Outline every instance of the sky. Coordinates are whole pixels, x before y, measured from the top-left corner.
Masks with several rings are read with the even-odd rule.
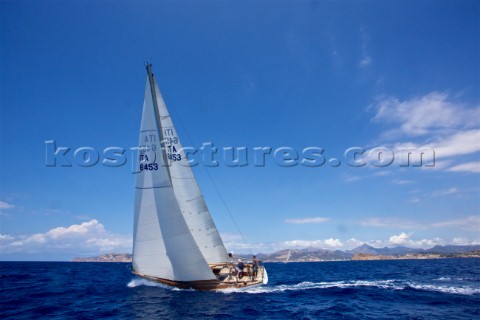
[[[206,166],[200,151],[193,157],[200,164],[192,168],[227,249],[236,252],[269,252],[289,248],[317,248],[347,250],[366,243],[376,247],[404,245],[420,249],[449,244],[480,244],[480,3],[476,1],[199,1],[124,1],[120,2],[80,1],[0,1],[0,103],[0,260],[63,260],[112,252],[132,251],[134,184],[131,149],[137,146],[146,76],[144,62],[152,63],[156,78],[183,145],[198,148],[207,142],[218,148],[218,167]],[[104,166],[105,148],[125,148],[125,165]],[[247,148],[247,165],[232,165],[226,147]],[[423,150],[426,158],[423,163],[403,161],[406,150]],[[254,148],[271,148],[263,166],[256,161]],[[83,149],[98,155],[99,163],[86,167]],[[313,166],[300,162],[307,157],[304,149],[316,150]],[[64,157],[53,152],[70,148]]]

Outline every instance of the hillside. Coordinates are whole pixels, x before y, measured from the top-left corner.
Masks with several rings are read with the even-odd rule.
[[[266,262],[285,262],[289,251],[291,252],[289,262],[309,262],[330,261],[353,260],[376,260],[399,259],[423,259],[446,258],[459,258],[480,257],[480,245],[469,245],[457,246],[453,245],[439,246],[435,246],[429,249],[418,249],[401,246],[393,247],[375,248],[366,244],[364,244],[354,249],[342,251],[338,250],[319,249],[310,247],[303,249],[287,249],[268,254],[257,253],[257,258]],[[109,254],[105,254],[95,257],[78,257],[73,259],[74,262],[131,262],[132,258],[131,254],[124,254],[113,253]],[[237,256],[248,260],[252,256],[241,254]]]

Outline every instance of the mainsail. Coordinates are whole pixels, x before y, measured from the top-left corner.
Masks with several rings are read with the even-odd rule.
[[[148,72],[139,141],[139,159],[136,172],[135,213],[134,229],[133,268],[136,273],[153,277],[178,281],[213,280],[215,277],[208,264],[227,261],[227,253],[190,168],[172,122],[152,73],[151,65],[147,65]]]
[[[220,263],[228,260],[227,252],[225,247],[208,209],[203,196],[196,181],[178,136],[156,82],[154,78],[156,97],[163,134],[164,144],[167,155],[167,160],[169,164],[169,171],[174,191],[179,205],[185,220],[198,246],[208,263]]]

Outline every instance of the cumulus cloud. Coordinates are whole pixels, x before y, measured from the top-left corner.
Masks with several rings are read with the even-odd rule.
[[[74,224],[67,227],[59,227],[53,228],[44,233],[40,233],[21,236],[3,235],[0,237],[1,251],[7,253],[42,253],[47,254],[51,252],[60,253],[68,252],[72,255],[83,254],[89,254],[94,255],[103,252],[127,252],[131,251],[132,243],[132,236],[115,234],[108,232],[103,225],[95,219],[78,224]]]
[[[363,240],[352,238],[342,241],[341,239],[331,238],[315,240],[293,240],[281,242],[261,242],[246,244],[241,241],[235,242],[224,242],[228,251],[232,251],[236,254],[269,253],[281,250],[290,249],[306,249],[308,248],[334,250],[350,250],[366,244],[376,248],[403,246],[414,248],[421,248],[425,249],[433,247],[436,245],[445,245],[449,244],[458,245],[469,245],[480,244],[480,239],[474,240],[463,237],[456,237],[448,241],[438,237],[418,239],[413,238],[413,233],[400,232],[384,239],[377,239]]]
[[[285,222],[291,224],[306,224],[321,223],[326,222],[330,220],[330,218],[320,217],[311,217],[313,218],[308,218],[290,219],[286,219]]]
[[[361,241],[355,238],[350,238],[352,239],[347,240],[346,245],[347,246],[351,248],[355,248],[359,246],[360,246],[366,242],[362,241]]]
[[[398,235],[394,235],[389,238],[389,242],[394,245],[401,245],[409,242],[410,235],[407,234],[403,232]]]
[[[324,240],[324,242],[327,247],[334,248],[338,248],[343,246],[343,243],[338,239],[329,238],[329,239]]]
[[[413,248],[430,248],[436,245],[457,244],[476,244],[476,242],[463,238],[454,238],[450,242],[438,237],[418,239],[414,239],[412,233],[400,232],[399,234],[395,234],[389,237],[385,240],[380,239],[366,240],[364,241],[354,238],[349,239],[343,242],[339,239],[332,238],[321,240],[296,240],[286,241],[282,243],[278,243],[273,247],[277,250],[289,248],[294,248],[298,249],[307,248],[314,248],[336,250],[338,249],[343,250],[347,250],[355,248],[363,244],[367,244],[373,247],[380,248],[386,247],[405,246]]]
[[[436,245],[444,245],[448,242],[438,237],[436,237],[429,239],[425,239],[415,240],[411,238],[412,234],[408,234],[404,232],[400,232],[402,233],[396,235],[392,235],[386,243],[382,243],[386,246],[406,246],[414,248],[430,248]]]

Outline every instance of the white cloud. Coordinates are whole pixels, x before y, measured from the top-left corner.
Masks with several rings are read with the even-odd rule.
[[[240,234],[228,233],[221,233],[220,235],[223,241],[226,242],[237,241],[242,240],[242,238]]]
[[[291,224],[306,224],[321,223],[326,222],[330,220],[330,218],[320,217],[313,217],[311,218],[290,219],[286,219],[285,222]]]
[[[382,171],[378,171],[373,174],[376,176],[387,176],[393,174],[391,173],[393,172],[384,170]]]
[[[83,254],[89,254],[94,255],[103,252],[130,252],[132,245],[132,238],[128,235],[113,234],[105,230],[104,225],[93,218],[92,220],[78,224],[74,224],[67,227],[56,227],[44,233],[40,233],[24,236],[16,236],[18,237],[8,236],[0,237],[1,240],[9,240],[7,241],[2,241],[1,250],[6,253],[42,253],[47,254],[52,252],[57,253],[63,253],[67,252],[72,255]]]
[[[395,217],[384,217],[380,218],[369,218],[364,220],[360,222],[360,225],[364,226],[375,227],[398,228],[412,229],[418,226],[418,223],[417,223],[410,221],[406,221],[406,220]]]
[[[13,240],[14,238],[12,236],[8,235],[0,234],[0,242]]]
[[[0,201],[0,209],[10,209],[16,207],[12,204],[6,203],[7,202]]]
[[[406,152],[411,151],[417,151],[424,150],[426,157],[433,149],[434,160],[472,154],[480,151],[480,129],[470,129],[472,130],[461,131],[447,137],[438,138],[436,141],[423,144],[409,142],[396,144],[394,148],[395,155],[406,155]],[[440,165],[435,161],[435,166]]]
[[[470,107],[452,100],[447,93],[433,92],[428,94],[403,101],[392,97],[381,99],[374,104],[375,115],[372,120],[379,123],[394,125],[384,133],[383,137],[389,139],[416,139],[412,141],[398,141],[392,145],[395,155],[395,163],[405,161],[409,152],[413,151],[414,158],[420,159],[420,149],[424,152],[424,157],[423,169],[446,170],[452,172],[469,172],[480,173],[480,162],[470,162],[464,157],[480,152],[480,106]]]
[[[366,56],[362,58],[359,64],[361,67],[365,67],[371,64],[372,60],[369,56]]]
[[[271,252],[280,250],[284,248],[281,243],[270,242],[268,243],[259,242],[255,243],[245,242],[240,234],[236,233],[221,233],[220,235],[225,246],[228,252],[232,252],[235,254],[240,253],[245,254],[249,254],[254,252],[259,253]]]
[[[400,185],[406,184],[410,184],[414,182],[410,180],[395,179],[391,181],[393,182],[392,183]]]
[[[59,227],[52,229],[45,234],[53,239],[69,237],[79,235],[84,235],[88,233],[99,234],[105,233],[104,225],[100,223],[95,219],[90,220],[90,221],[79,224],[75,224],[68,227]]]
[[[447,169],[447,171],[456,172],[465,172],[480,173],[480,162],[467,162],[469,163],[465,163],[457,165],[456,165]]]
[[[465,229],[474,230],[480,230],[480,216],[469,216],[467,217],[437,222],[432,224],[432,227],[459,227]]]
[[[451,188],[445,190],[433,191],[431,194],[432,197],[439,197],[448,195],[455,194],[459,192],[459,189],[455,187],[451,187]]]
[[[347,246],[350,248],[355,248],[359,246],[360,246],[366,242],[364,242],[359,240],[355,238],[350,238],[352,239],[347,240],[346,245]]]
[[[284,242],[284,246],[288,248],[305,248],[309,247],[320,248],[338,248],[343,246],[343,244],[339,239],[329,238],[330,239],[320,240],[296,240],[286,241]]]
[[[461,131],[451,136],[430,144],[424,145],[424,147],[430,148],[434,150],[436,158],[443,158],[461,155],[465,155],[475,153],[480,151],[480,129],[473,129],[471,130]]]
[[[438,237],[430,239],[426,239],[416,240],[411,239],[412,234],[408,234],[404,232],[399,233],[401,234],[391,236],[386,244],[384,245],[389,246],[406,246],[414,248],[428,248],[432,247],[436,245],[443,245],[447,242]]]
[[[464,237],[454,237],[451,243],[454,245],[476,245],[480,244],[480,242],[478,241],[473,241],[468,239]]]
[[[417,136],[429,134],[433,131],[438,131],[443,132],[449,129],[467,128],[478,125],[480,121],[480,108],[467,108],[460,104],[450,101],[447,93],[432,92],[424,96],[414,98],[410,100],[401,101],[396,98],[388,98],[380,100],[375,104],[376,114],[373,119],[375,122],[390,123],[398,123],[401,127],[395,131],[410,136]]]
[[[341,247],[343,246],[342,242],[338,239],[329,238],[329,239],[324,240],[325,245],[331,248],[336,248]]]
[[[361,39],[361,59],[359,63],[360,68],[361,67],[365,67],[369,66],[372,62],[372,59],[369,54],[367,49],[368,39],[368,35],[366,31],[364,26],[363,25],[360,29]]]
[[[348,182],[353,182],[358,181],[362,179],[362,177],[358,176],[346,175],[345,177],[345,181]]]
[[[369,218],[359,222],[360,225],[368,227],[390,228],[411,229],[427,229],[432,228],[447,227],[451,228],[455,227],[467,230],[480,230],[480,216],[465,216],[450,220],[440,221],[428,223],[411,220],[406,220],[395,217],[381,217]],[[456,188],[443,191],[447,194],[456,193]],[[403,236],[407,234],[403,233],[397,236]],[[419,202],[420,200],[416,201],[410,201],[413,203]]]
[[[403,232],[391,236],[383,240],[379,239],[367,240],[365,241],[354,238],[343,241],[340,239],[333,238],[314,240],[293,240],[282,242],[260,242],[247,245],[243,243],[225,243],[227,250],[232,251],[236,254],[241,253],[245,254],[258,253],[270,253],[281,250],[290,249],[304,249],[309,248],[333,250],[348,250],[356,248],[363,244],[367,244],[373,247],[377,248],[401,246],[405,246],[413,248],[421,248],[425,249],[430,248],[436,245],[445,245],[449,244],[460,245],[467,245],[480,244],[480,239],[473,240],[463,237],[458,237],[448,241],[438,237],[434,237],[429,239],[426,238],[417,240],[412,238],[412,234]]]
[[[408,243],[410,240],[410,235],[407,234],[403,232],[398,235],[394,235],[389,238],[389,242],[394,245],[400,245]]]
[[[280,243],[270,247],[278,250],[288,248],[295,248],[299,249],[306,248],[318,248],[334,250],[339,249],[346,250],[355,248],[365,243],[373,247],[380,248],[386,247],[405,246],[413,248],[430,248],[436,245],[457,244],[462,240],[462,244],[474,244],[476,243],[465,238],[453,240],[449,242],[438,237],[434,237],[429,239],[424,238],[419,240],[413,239],[411,233],[402,232],[391,236],[386,240],[378,240],[380,239],[364,241],[354,238],[348,239],[345,243],[338,239],[331,238],[323,240],[293,240]]]

